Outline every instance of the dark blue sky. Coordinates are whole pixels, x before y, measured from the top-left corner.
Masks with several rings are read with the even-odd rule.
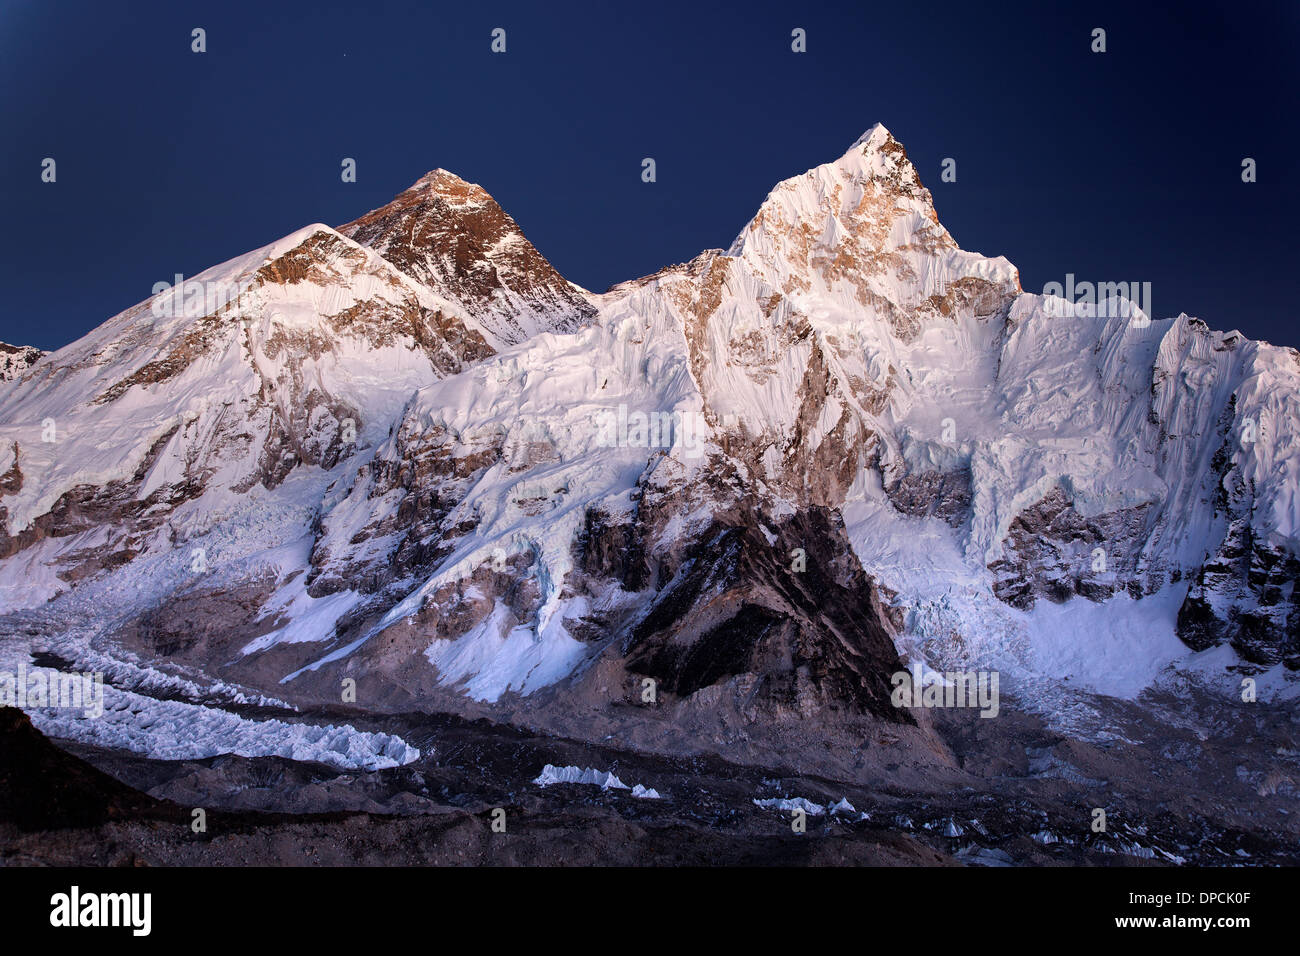
[[[564,275],[595,291],[730,242],[776,182],[839,156],[871,123],[882,121],[909,150],[945,224],[964,248],[1011,259],[1031,292],[1053,280],[1150,281],[1155,315],[1189,314],[1281,344],[1300,345],[1296,298],[1300,187],[1296,117],[1300,47],[1300,2],[1200,2],[1143,11],[1140,3],[567,3],[310,2],[128,3],[0,0],[0,340],[54,349],[149,295],[153,283],[197,272],[315,221],[338,225],[386,202],[430,168],[442,166],[486,187]],[[358,182],[340,182],[341,158],[357,158]],[[1108,53],[1089,52],[1092,28],[1106,28]],[[206,28],[208,52],[190,53],[190,30]],[[507,29],[508,53],[490,53],[490,32]],[[793,27],[807,29],[808,53],[789,50]],[[939,181],[943,157],[957,159],[957,183]],[[656,158],[658,182],[641,183],[641,159]],[[41,160],[57,159],[57,183],[40,182]],[[1241,160],[1258,162],[1258,183],[1241,183]]]

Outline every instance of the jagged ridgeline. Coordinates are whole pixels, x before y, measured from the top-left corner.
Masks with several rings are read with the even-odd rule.
[[[337,702],[342,681],[356,681],[370,709],[455,709],[516,715],[576,735],[667,733],[652,714],[672,713],[671,732],[687,736],[728,721],[912,723],[914,716],[890,704],[890,676],[919,655],[937,665],[998,667],[1008,688],[1022,675],[1132,698],[1171,665],[1192,667],[1209,648],[1254,671],[1300,665],[1296,522],[1298,353],[1211,329],[1185,315],[1157,320],[1122,298],[1091,309],[1023,291],[1011,263],[959,249],[899,142],[876,125],[838,159],[776,185],[732,245],[596,295],[562,278],[483,188],[436,169],[385,206],[337,229],[317,224],[167,288],[53,354],[0,346],[0,587],[9,659],[39,644],[78,666],[129,671],[137,693],[178,681],[204,701]],[[390,740],[366,740],[357,760],[401,759]],[[149,737],[125,711],[121,732]]]

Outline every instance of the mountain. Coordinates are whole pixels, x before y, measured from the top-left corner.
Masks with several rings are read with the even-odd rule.
[[[400,271],[457,304],[461,309],[510,345],[544,331],[570,332],[590,322],[596,311],[589,293],[564,279],[530,243],[513,220],[484,189],[442,169],[430,171],[390,203],[338,228],[339,232],[378,252]]]
[[[14,555],[47,538],[65,545],[42,553],[43,574],[73,580],[176,540],[186,521],[206,522],[232,499],[257,487],[271,492],[299,465],[329,468],[355,448],[382,435],[412,389],[493,353],[488,332],[373,253],[320,224],[210,270],[121,314],[84,338],[50,355],[0,398],[7,489],[0,503],[6,527],[0,534],[0,554]],[[83,530],[96,540],[88,549],[72,547]]]
[[[1155,320],[1122,296],[1089,305],[1024,292],[1012,264],[959,249],[901,145],[878,124],[837,159],[777,185],[731,245],[595,296],[562,279],[483,189],[436,169],[384,207],[336,230],[317,224],[194,278],[204,295],[165,291],[42,360],[0,395],[0,664],[36,647],[119,674],[136,695],[178,694],[206,712],[237,698],[274,707],[335,702],[349,678],[369,711],[449,710],[639,746],[807,761],[819,769],[851,767],[847,742],[880,732],[925,736],[929,718],[892,705],[890,676],[916,660],[940,670],[993,669],[1023,706],[1067,721],[1062,693],[1133,699],[1162,681],[1192,679],[1231,696],[1245,672],[1292,696],[1300,657],[1297,516],[1300,356],[1185,317]],[[400,759],[402,743],[345,730],[359,762]]]

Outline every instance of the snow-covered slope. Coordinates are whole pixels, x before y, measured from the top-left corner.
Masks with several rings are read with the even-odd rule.
[[[1009,262],[961,250],[942,225],[902,146],[876,125],[838,159],[777,185],[732,245],[594,297],[560,278],[484,191],[440,170],[340,232],[316,225],[197,278],[237,290],[196,315],[160,318],[147,302],[43,360],[0,396],[0,594],[19,622],[72,620],[61,653],[88,646],[293,699],[329,698],[344,675],[362,680],[371,706],[434,706],[461,695],[480,702],[557,701],[538,691],[565,686],[568,706],[652,677],[665,697],[698,713],[723,705],[805,715],[843,709],[906,720],[888,704],[887,677],[905,657],[999,668],[1024,689],[1074,677],[1073,686],[1132,698],[1167,670],[1220,643],[1257,670],[1300,664],[1300,612],[1296,600],[1300,357],[1187,318],[1153,320],[1124,299],[1092,311],[1023,291]]]
[[[319,224],[202,274],[123,313],[84,338],[50,355],[0,398],[0,473],[7,474],[1,505],[0,551],[73,579],[128,560],[138,553],[186,536],[186,520],[209,525],[231,500],[258,487],[273,491],[299,465],[326,469],[384,436],[394,415],[416,388],[493,353],[489,333],[372,252]],[[10,603],[51,596],[22,575],[0,584]]]

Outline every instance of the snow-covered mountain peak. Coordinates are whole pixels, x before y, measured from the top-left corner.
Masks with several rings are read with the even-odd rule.
[[[754,272],[804,312],[867,312],[886,321],[894,334],[908,340],[937,318],[950,316],[956,306],[978,297],[982,315],[1021,291],[1017,270],[1004,257],[989,258],[962,250],[939,221],[931,197],[901,145],[878,123],[839,158],[777,184],[726,254],[744,260]]]
[[[570,332],[589,323],[596,311],[587,292],[563,278],[526,238],[513,218],[481,187],[441,168],[432,170],[388,204],[338,228],[341,233],[374,250],[407,275],[439,295],[455,303],[502,341],[513,344],[546,331]]]
[[[423,175],[401,195],[414,191],[433,194],[445,200],[450,206],[458,208],[480,204],[495,204],[495,201],[483,187],[476,183],[469,182],[456,174],[443,168],[436,168]]]
[[[853,144],[851,149],[860,149],[867,151],[878,149],[888,142],[894,141],[892,135],[882,123],[877,122],[860,136]]]
[[[929,216],[937,222],[930,194],[922,185],[917,171],[907,156],[906,150],[882,124],[877,123],[860,137],[834,164],[855,180],[877,180],[887,185],[890,191],[905,194],[929,207]]]

